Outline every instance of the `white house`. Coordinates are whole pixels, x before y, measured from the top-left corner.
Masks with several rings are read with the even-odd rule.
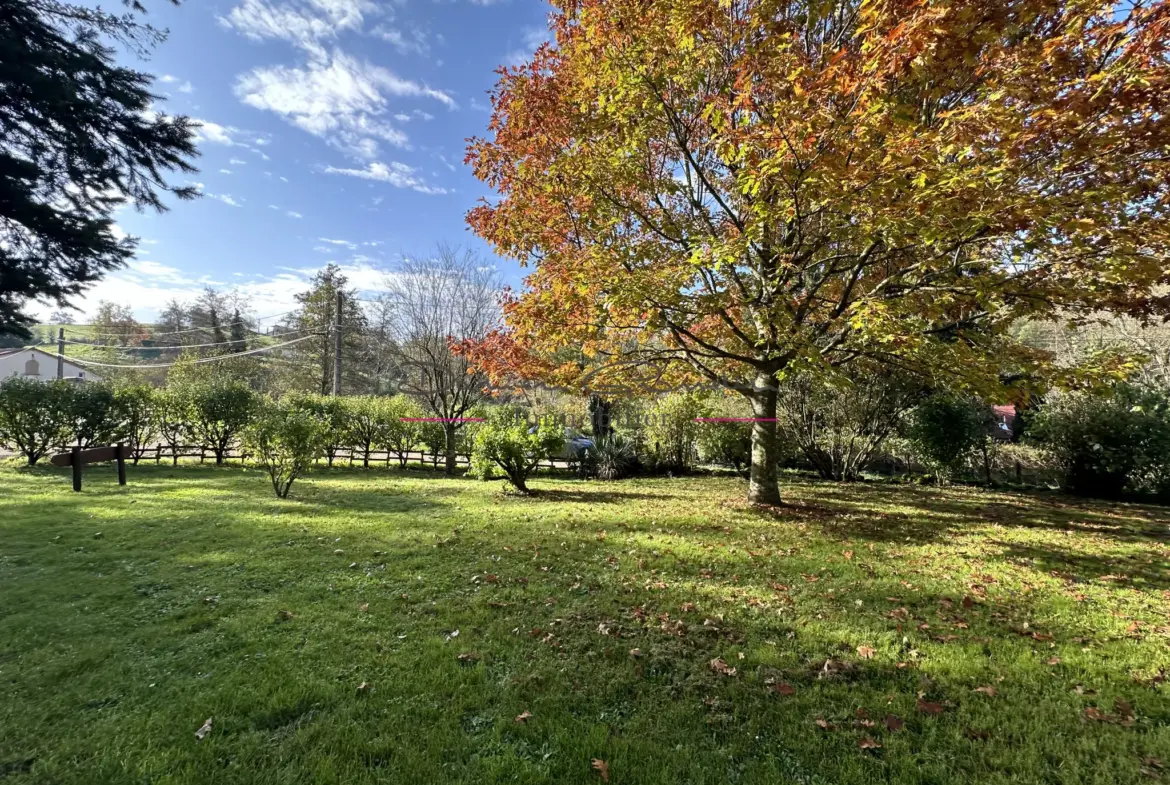
[[[0,349],[0,381],[15,376],[21,376],[33,379],[47,381],[57,378],[57,356],[33,347],[22,349]],[[65,360],[63,377],[71,380],[100,381],[99,376],[84,368]]]

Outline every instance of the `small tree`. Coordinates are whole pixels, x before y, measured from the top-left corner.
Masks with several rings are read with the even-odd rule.
[[[389,426],[388,418],[385,413],[388,407],[388,398],[375,396],[350,396],[340,399],[345,410],[346,442],[362,451],[364,468],[369,468],[370,454],[374,448],[386,441],[386,432]]]
[[[414,399],[404,395],[397,395],[385,400],[385,404],[379,413],[384,420],[379,446],[396,456],[400,466],[405,468],[409,459],[409,453],[423,442],[424,425],[440,425],[436,423],[423,423],[418,420],[425,415],[421,407]],[[433,442],[437,446],[442,444],[444,437],[441,428],[434,428]]]
[[[538,464],[563,448],[564,438],[562,429],[550,423],[544,423],[531,427],[519,411],[510,407],[501,407],[490,414],[488,421],[479,427],[475,436],[472,453],[472,475],[488,480],[496,468],[502,470],[510,483],[521,493],[528,494],[527,479]]]
[[[288,405],[309,413],[321,420],[326,428],[326,444],[324,453],[328,466],[332,467],[337,454],[343,446],[348,446],[351,433],[351,410],[347,405],[344,398],[311,393],[293,392],[283,398]]]
[[[0,443],[22,453],[30,466],[34,465],[48,452],[63,445],[69,437],[71,418],[71,400],[73,389],[71,383],[60,381],[42,382],[16,377],[0,382]]]
[[[179,448],[183,446],[184,438],[191,432],[188,401],[179,389],[169,387],[157,392],[154,397],[155,419],[160,437],[164,443],[172,451],[172,464],[177,465]]]
[[[150,444],[158,438],[160,432],[158,410],[159,393],[152,387],[144,383],[117,387],[114,392],[116,402],[124,420],[124,433],[131,443],[133,464],[138,464]]]
[[[935,394],[918,405],[912,414],[907,434],[908,440],[924,463],[932,469],[940,483],[951,480],[988,440],[994,424],[989,406],[978,399],[954,394]]]
[[[305,409],[285,404],[265,403],[258,407],[253,420],[244,431],[244,439],[248,450],[269,475],[274,492],[278,498],[287,498],[294,480],[306,471],[323,452],[328,440],[328,424]]]
[[[249,422],[257,405],[257,396],[245,383],[229,379],[211,378],[206,380],[194,381],[179,388],[181,397],[185,401],[188,432],[202,444],[214,452],[217,465],[223,464],[230,447],[238,439]]]
[[[72,443],[83,448],[111,445],[128,437],[128,418],[121,401],[115,394],[114,388],[109,384],[92,382],[75,385],[70,397],[71,429]]]

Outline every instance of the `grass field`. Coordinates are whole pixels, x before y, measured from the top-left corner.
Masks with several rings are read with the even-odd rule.
[[[1170,626],[1170,510],[961,489],[790,481],[786,506],[768,514],[744,507],[741,482],[717,477],[604,483],[536,478],[537,499],[503,495],[498,484],[382,470],[321,470],[297,484],[289,501],[273,499],[265,476],[242,468],[131,467],[129,487],[119,488],[107,466],[87,470],[86,491],[73,495],[63,472],[0,468],[0,783],[597,783],[875,783],[1129,783],[1166,781],[1170,770]]]

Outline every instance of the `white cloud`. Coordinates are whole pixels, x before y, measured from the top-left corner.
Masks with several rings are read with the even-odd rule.
[[[327,167],[324,171],[330,174],[338,174],[389,183],[397,188],[408,188],[426,194],[444,194],[449,192],[441,187],[429,185],[417,175],[418,170],[399,162],[384,163],[375,161],[368,164],[366,168],[360,169]]]
[[[312,0],[305,2],[270,3],[265,0],[245,0],[242,4],[232,9],[227,16],[218,18],[222,25],[235,30],[253,40],[277,39],[284,40],[306,51],[314,58],[326,58],[326,50],[322,42],[335,40],[343,31],[361,31],[367,14],[377,14],[378,6],[368,0]]]
[[[351,250],[356,250],[358,246],[357,244],[346,240],[325,238],[326,237],[317,238],[322,242],[339,246],[343,246]]]
[[[242,207],[242,203],[236,200],[229,194],[225,194],[205,193],[204,195],[210,198],[215,199],[233,207]]]
[[[287,216],[295,219],[302,219],[303,215],[298,212],[289,210],[286,213]]]
[[[218,173],[230,175],[233,174],[233,171],[228,169],[220,169]]]
[[[414,54],[425,57],[431,51],[425,33],[417,29],[412,29],[408,32],[395,28],[380,26],[374,29],[372,33],[393,46],[398,53],[404,55]]]
[[[226,126],[206,120],[194,118],[194,121],[200,125],[196,132],[195,137],[197,142],[249,149],[267,159],[264,154],[251,145],[266,145],[270,140],[261,135],[230,126]]]
[[[159,76],[159,81],[165,84],[173,83],[179,81],[178,77],[168,74],[166,74],[160,77]]]
[[[312,60],[303,68],[280,66],[257,68],[238,77],[234,92],[240,100],[252,107],[276,113],[292,124],[356,157],[369,160],[377,154],[379,140],[403,148],[407,143],[407,136],[385,120],[390,98],[422,98],[436,101],[454,109],[457,104],[447,93],[397,76],[387,69],[352,57],[335,50],[329,60]]]
[[[178,88],[179,92],[189,94],[195,91],[194,87],[190,81],[186,81]]]
[[[155,321],[167,302],[173,299],[190,302],[199,296],[207,285],[224,289],[229,284],[208,276],[192,275],[178,268],[154,260],[134,260],[126,268],[108,275],[73,301],[87,317],[92,317],[100,300],[127,304],[132,308],[136,319],[146,323]],[[272,276],[250,275],[251,280],[236,283],[230,287],[246,298],[258,316],[267,316],[291,311],[298,307],[296,295],[308,289],[311,276],[319,271],[319,267],[289,268]],[[359,291],[372,291],[383,288],[384,272],[371,264],[369,257],[355,257],[339,264],[341,271]],[[38,303],[31,311],[41,318],[46,318],[56,308],[55,304]]]
[[[232,165],[241,166],[246,165],[246,161],[242,159],[233,157],[229,160],[229,164]]]

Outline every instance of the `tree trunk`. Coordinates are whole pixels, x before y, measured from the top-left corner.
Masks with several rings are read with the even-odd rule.
[[[780,503],[777,470],[780,455],[777,433],[776,413],[777,409],[777,381],[773,375],[759,374],[755,381],[751,399],[754,420],[752,424],[752,461],[750,469],[748,499],[753,504],[775,505]]]
[[[444,423],[445,439],[445,473],[449,475],[454,474],[457,466],[456,457],[456,436],[455,423]]]

